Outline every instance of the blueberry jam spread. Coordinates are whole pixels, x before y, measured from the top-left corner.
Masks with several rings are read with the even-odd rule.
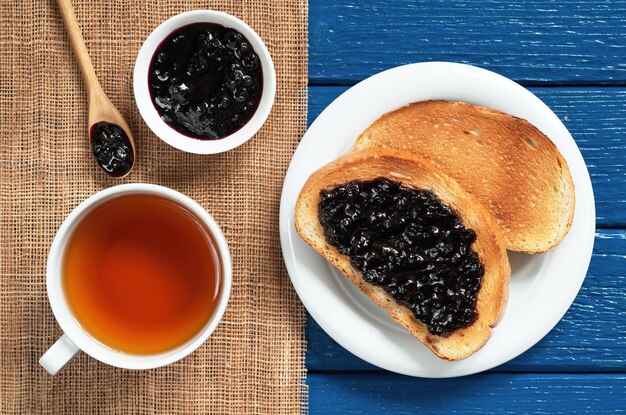
[[[411,189],[397,182],[382,178],[370,181],[352,181],[328,190],[322,190],[318,213],[327,241],[342,253],[349,256],[352,265],[362,273],[365,281],[382,288],[400,304],[409,308],[419,320],[426,324],[431,334],[445,336],[460,328],[467,327],[477,319],[476,301],[484,270],[483,264],[471,247],[476,238],[475,232],[464,227],[456,213],[442,202],[430,191]]]
[[[116,124],[105,122],[100,122],[93,125],[90,132],[90,140],[93,154],[97,160],[102,169],[112,176],[117,177],[123,176],[129,172],[133,165],[134,161],[134,155],[130,141],[124,130]]]
[[[221,139],[237,131],[252,117],[259,105],[262,91],[262,71],[260,59],[246,38],[237,31],[217,24],[205,23],[196,23],[181,28],[173,32],[159,45],[151,62],[148,79],[152,101],[163,121],[182,134],[198,139],[207,140]]]

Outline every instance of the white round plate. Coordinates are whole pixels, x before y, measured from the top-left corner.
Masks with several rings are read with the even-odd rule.
[[[294,287],[309,312],[321,327],[342,346],[365,361],[393,372],[420,377],[452,377],[472,374],[493,368],[514,358],[529,349],[549,332],[559,321],[572,303],[582,284],[591,258],[595,231],[595,204],[589,174],[577,145],[556,115],[537,97],[511,80],[486,70],[462,64],[434,62],[413,64],[394,68],[375,75],[349,89],[328,106],[309,128],[294,155],[285,179],[280,208],[280,233],[284,259]],[[576,189],[576,206],[573,224],[567,236],[555,250],[539,255],[509,253],[512,271],[509,302],[503,319],[485,346],[475,354],[461,361],[451,362],[440,360],[337,271],[299,237],[294,228],[294,209],[298,194],[311,173],[351,149],[357,135],[381,115],[409,103],[429,99],[457,100],[500,110],[528,120],[546,134],[555,144],[568,162]]]

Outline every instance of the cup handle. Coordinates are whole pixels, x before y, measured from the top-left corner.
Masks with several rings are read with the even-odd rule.
[[[48,350],[39,360],[39,364],[42,366],[52,375],[56,374],[75,357],[76,357],[80,350],[69,338],[66,334],[63,334]]]

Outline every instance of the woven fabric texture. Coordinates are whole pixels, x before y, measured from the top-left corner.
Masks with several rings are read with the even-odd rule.
[[[127,120],[137,141],[137,164],[128,178],[115,180],[100,171],[89,150],[87,135],[87,106],[85,90],[55,1],[7,0],[0,7],[0,413],[127,414],[256,413],[289,414],[306,412],[304,312],[290,283],[281,256],[278,229],[279,198],[284,174],[306,122],[307,40],[307,0],[179,1],[122,0],[74,1],[75,11],[102,87]],[[45,290],[45,268],[48,249],[56,231],[68,213],[85,198],[104,188],[127,182],[157,183],[183,192],[202,204],[218,221],[230,245],[234,266],[233,290],[225,316],[212,337],[192,355],[168,367],[145,371],[130,371],[108,367],[83,353],[55,377],[48,375],[36,361],[62,333],[51,312]],[[250,24],[265,41],[273,57],[277,74],[277,95],[271,115],[262,130],[248,143],[226,154],[207,156],[185,154],[161,142],[143,123],[132,97],[132,70],[140,46],[151,30],[170,16],[192,9],[211,9],[229,12]]]

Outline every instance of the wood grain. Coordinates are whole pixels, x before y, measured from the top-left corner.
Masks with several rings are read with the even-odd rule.
[[[309,50],[309,75],[311,84],[352,84],[382,70],[402,64],[425,61],[441,60],[467,63],[483,67],[524,83],[540,83],[613,84],[626,82],[626,0],[579,0],[575,1],[537,0],[482,1],[478,0],[391,0],[377,1],[339,0],[339,1],[310,1]]]
[[[531,413],[538,414],[623,414],[626,407],[626,375],[591,374],[487,374],[451,379],[419,379],[389,374],[312,374],[308,376],[310,414],[390,414],[503,414]]]
[[[602,230],[597,233],[591,265],[583,286],[574,303],[565,316],[553,330],[533,348],[519,357],[493,370],[496,371],[558,371],[565,372],[588,371],[626,371],[626,276],[624,272],[626,268],[626,230]],[[307,332],[308,347],[307,354],[307,366],[310,371],[345,370],[378,370],[377,368],[356,357],[333,341],[309,316]]]
[[[598,228],[626,227],[626,88],[616,87],[535,87],[529,89],[540,98],[562,119],[567,118],[564,123],[576,141],[588,166],[595,194]],[[314,86],[309,88],[309,98],[308,121],[312,122],[326,106],[347,89],[347,87],[325,86]]]
[[[562,321],[537,345],[521,356],[489,373],[464,378],[441,380],[416,379],[392,374],[362,372],[379,370],[355,357],[335,343],[309,317],[307,358],[310,412],[315,414],[512,413],[566,414],[573,413],[625,413],[626,401],[626,259],[626,164],[626,0],[578,0],[566,2],[555,0],[389,0],[371,1],[340,0],[309,2],[309,122],[350,85],[378,72],[398,65],[423,61],[456,61],[484,67],[527,85],[562,118],[579,146],[589,169],[595,193],[598,228],[595,249],[588,276],[575,302]]]

